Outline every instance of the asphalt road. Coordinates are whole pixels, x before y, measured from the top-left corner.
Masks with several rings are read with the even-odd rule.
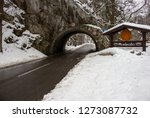
[[[47,59],[41,60],[36,61],[18,65],[0,70],[0,100],[3,101],[34,101],[41,100],[45,94],[46,94],[51,91],[50,90],[54,89],[55,85],[60,82],[63,78],[68,72],[71,69],[80,61],[84,58],[86,54],[90,52],[92,50],[87,46],[83,46],[83,47],[67,54],[61,54],[49,57]]]

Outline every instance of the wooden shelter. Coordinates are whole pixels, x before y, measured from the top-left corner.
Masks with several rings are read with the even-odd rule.
[[[124,22],[126,23],[122,23],[113,27],[109,29],[102,34],[107,35],[109,35],[111,44],[110,43],[111,47],[143,47],[143,51],[146,51],[146,35],[149,31],[150,33],[150,26],[146,25],[144,25],[132,23]],[[114,35],[119,32],[127,29],[134,29],[141,32],[142,34],[142,42],[141,40],[137,41],[128,41],[130,40],[126,41],[120,41],[122,40],[118,41],[114,41]],[[129,35],[128,37],[130,37]]]

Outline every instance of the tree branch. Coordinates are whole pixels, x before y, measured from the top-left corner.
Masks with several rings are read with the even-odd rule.
[[[138,9],[131,13],[127,21],[131,20],[130,19],[133,15],[134,14],[141,10],[147,3],[147,0],[145,0],[143,5]]]

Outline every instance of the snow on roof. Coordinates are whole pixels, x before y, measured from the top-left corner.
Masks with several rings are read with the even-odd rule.
[[[124,23],[119,24],[107,30],[107,31],[103,32],[103,34],[108,34],[108,33],[112,33],[123,29],[122,28],[128,27],[128,28],[135,28],[135,29],[139,29],[140,30],[150,31],[150,26],[149,25],[137,24],[135,23],[124,22]],[[123,27],[121,28],[121,27]]]

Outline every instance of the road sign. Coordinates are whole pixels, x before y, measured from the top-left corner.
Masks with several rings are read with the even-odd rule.
[[[126,41],[127,41],[131,40],[132,36],[131,30],[130,32],[128,29],[124,29],[121,33],[121,40]]]

